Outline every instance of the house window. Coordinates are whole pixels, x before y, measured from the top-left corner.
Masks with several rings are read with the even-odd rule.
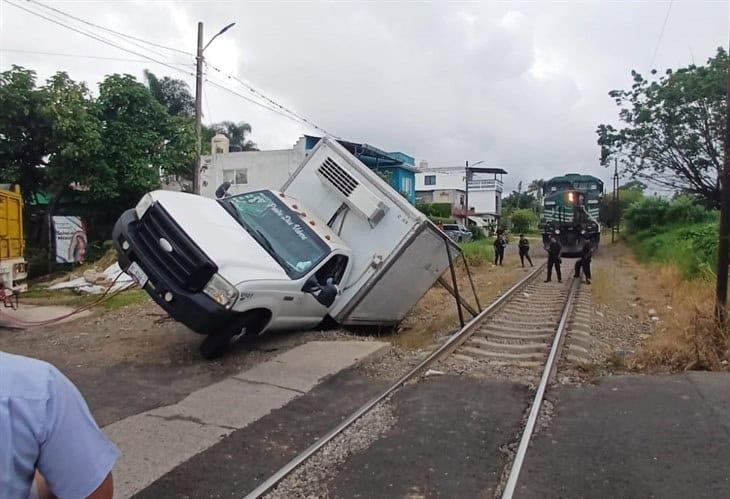
[[[436,176],[434,175],[427,175],[424,177],[424,181],[425,185],[436,185]]]
[[[459,199],[459,205],[463,207],[464,205],[464,197],[462,194]]]
[[[404,193],[409,194],[412,192],[413,188],[412,179],[409,177],[403,177],[402,180],[402,184],[401,188]]]
[[[224,181],[230,182],[233,185],[242,185],[248,183],[247,174],[247,168],[242,169],[228,170],[223,170],[223,175]]]

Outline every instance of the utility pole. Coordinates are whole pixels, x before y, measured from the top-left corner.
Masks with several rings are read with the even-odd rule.
[[[613,203],[613,212],[612,235],[612,243],[615,243],[616,237],[618,233],[619,229],[619,220],[620,216],[619,203],[619,194],[618,190],[619,184],[619,179],[617,167],[617,159],[614,159],[615,169],[613,177],[613,191],[612,195]]]
[[[721,193],[721,208],[719,234],[718,265],[717,272],[715,314],[716,320],[722,324],[726,318],[726,307],[728,287],[728,260],[730,245],[730,166],[729,158],[730,150],[730,64],[726,76],[726,115],[724,145],[724,162],[720,185]]]
[[[202,137],[201,139],[202,129],[201,125],[202,115],[202,94],[203,72],[203,22],[198,22],[197,41],[196,70],[195,116],[196,132],[196,155],[193,176],[193,194],[200,194],[201,188],[201,181],[200,179],[201,167]]]
[[[464,216],[464,220],[465,226],[469,227],[468,226],[469,201],[469,162],[468,159],[465,163],[465,207],[466,211]]]

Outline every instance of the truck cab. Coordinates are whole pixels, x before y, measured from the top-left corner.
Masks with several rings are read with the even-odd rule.
[[[349,247],[323,222],[306,209],[299,201],[284,194],[266,189],[215,200],[180,192],[154,191],[145,195],[135,207],[122,215],[115,226],[113,238],[119,255],[120,266],[134,278],[163,309],[195,331],[207,335],[200,352],[206,357],[214,357],[222,353],[240,335],[258,335],[267,330],[309,328],[318,325],[326,316],[351,268],[352,253]]]

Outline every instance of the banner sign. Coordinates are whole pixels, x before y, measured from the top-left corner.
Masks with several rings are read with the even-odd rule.
[[[76,216],[53,216],[53,221],[55,236],[55,241],[56,263],[75,263],[84,261],[86,253],[87,239],[86,232],[80,217]]]

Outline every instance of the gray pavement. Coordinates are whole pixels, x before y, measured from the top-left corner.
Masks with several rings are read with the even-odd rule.
[[[274,358],[228,378],[195,391],[177,403],[137,414],[115,422],[103,429],[120,448],[121,456],[114,468],[115,490],[117,497],[129,497],[197,454],[209,448],[231,433],[247,426],[313,388],[323,379],[388,349],[388,343],[372,341],[313,341],[294,348]]]
[[[730,497],[730,374],[690,372],[685,374],[658,376],[625,376],[606,378],[596,386],[561,389],[551,395],[557,408],[552,423],[545,432],[535,437],[529,450],[515,496],[519,498],[669,498]]]
[[[354,455],[341,467],[337,476],[328,487],[334,497],[380,498],[385,497],[436,497],[459,498],[492,497],[504,465],[505,455],[498,449],[511,441],[518,429],[529,396],[526,387],[515,383],[487,381],[468,377],[447,375],[428,378],[419,384],[406,386],[394,396],[392,400],[398,423],[381,439],[373,443],[366,451]]]

